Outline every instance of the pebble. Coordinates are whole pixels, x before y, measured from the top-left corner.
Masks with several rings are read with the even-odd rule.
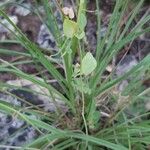
[[[117,76],[118,76],[122,75],[130,70],[135,66],[139,63],[138,62],[136,58],[132,55],[126,55],[124,58],[117,67],[116,72]]]
[[[48,29],[46,26],[47,25],[42,24],[40,28],[40,29],[37,39],[37,43],[39,44],[41,48],[46,49],[56,49],[56,43],[54,38],[52,34]]]
[[[123,75],[127,72],[131,70],[132,68],[138,64],[138,62],[136,58],[132,55],[126,55],[122,61],[117,65],[116,74],[118,77]],[[129,82],[127,81],[131,78],[129,76],[127,79],[122,81],[123,82],[120,82],[118,87],[119,91],[123,91],[127,86]]]
[[[15,10],[15,14],[22,16],[26,16],[30,13],[31,5],[32,4],[26,3],[22,3],[23,7],[21,6],[16,6]]]
[[[5,19],[4,18],[0,17],[0,21],[2,24],[0,24],[0,33],[10,33],[10,31],[7,29],[8,27],[10,30],[15,31],[14,27]],[[10,20],[16,25],[18,23],[18,19],[17,16],[8,16]],[[4,24],[2,25],[2,24]],[[3,26],[4,25],[4,26]],[[7,28],[6,28],[7,27]]]

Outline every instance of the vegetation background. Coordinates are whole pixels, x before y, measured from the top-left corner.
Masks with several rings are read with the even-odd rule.
[[[127,0],[111,0],[113,1],[97,0],[93,1],[81,0],[60,1],[56,0],[51,1],[47,0],[41,1],[28,1],[30,7],[23,1],[15,1],[5,1],[0,3],[0,35],[1,39],[0,44],[0,95],[0,114],[0,122],[5,122],[11,126],[13,121],[17,118],[24,121],[23,125],[18,128],[15,127],[14,133],[10,132],[10,138],[5,138],[0,140],[0,149],[7,149],[58,150],[87,150],[103,150],[107,149],[122,150],[142,150],[149,149],[150,141],[150,109],[149,105],[150,87],[149,83],[150,75],[150,59],[149,48],[150,16],[149,1],[140,0],[135,2]],[[35,135],[31,139],[26,135],[24,135],[25,142],[12,142],[12,139],[18,140],[18,134],[24,130],[31,128]],[[29,14],[24,16],[18,15],[14,16],[18,6],[23,9],[23,14],[27,9]],[[45,34],[42,39],[37,40],[40,30],[43,35],[46,27],[49,40]],[[42,45],[43,41],[48,41],[48,44]],[[8,101],[4,95],[10,96]],[[6,125],[2,124],[2,131]],[[1,134],[1,137],[6,136],[6,134]],[[16,103],[13,102],[16,98]],[[41,25],[41,28],[37,25]]]

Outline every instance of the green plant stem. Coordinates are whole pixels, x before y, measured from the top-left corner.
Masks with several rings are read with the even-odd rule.
[[[85,115],[85,99],[83,91],[83,79],[81,74],[80,77],[80,78],[82,82],[81,81],[82,85],[81,83],[82,90],[80,91],[82,91],[81,95],[82,103],[82,116],[85,128],[86,135],[88,135],[88,129],[86,120]],[[79,49],[80,59],[80,63],[82,60],[82,51],[80,43],[79,45]],[[88,143],[86,140],[86,146],[87,148]]]
[[[98,51],[99,45],[98,43],[102,42],[101,41],[101,37],[100,33],[101,27],[101,18],[100,11],[99,2],[100,1],[96,0],[96,7],[97,21],[97,40],[96,51]]]
[[[69,98],[74,108],[75,108],[75,104],[74,91],[72,84],[72,77],[73,71],[73,67],[72,62],[73,64],[71,48],[70,46],[72,42],[72,41],[69,40],[69,44],[68,44],[65,46],[64,47],[62,50],[62,54],[64,66],[66,81],[67,79],[67,84],[69,91]],[[65,40],[68,41],[68,39]]]

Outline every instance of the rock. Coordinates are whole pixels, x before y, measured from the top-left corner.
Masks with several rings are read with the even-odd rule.
[[[56,111],[56,108],[51,98],[47,89],[45,88],[40,87],[27,80],[22,79],[22,80],[17,79],[19,80],[14,80],[6,82],[8,83],[8,84],[26,88],[29,89],[34,89],[34,91],[38,93],[35,94],[21,89],[4,89],[16,96],[13,96],[8,94],[0,93],[0,101],[6,102],[11,104],[15,106],[20,106],[24,108],[30,106],[30,102],[32,105],[37,106],[41,109],[46,112],[52,112]],[[12,146],[21,146],[29,142],[30,142],[38,137],[38,134],[36,130],[25,122],[24,120],[21,120],[17,118],[16,114],[9,115],[4,112],[0,109],[0,142],[4,143],[3,144],[3,145]],[[56,104],[57,102],[58,107],[66,112],[67,110],[63,102],[59,100],[56,99]],[[25,112],[30,118],[40,119],[41,118],[37,118],[37,116],[29,114]],[[6,150],[10,150],[9,148],[7,149],[6,148],[2,149],[0,146],[0,150]],[[37,78],[37,80],[42,80],[41,78]]]
[[[31,5],[30,3],[22,3],[22,4],[24,7],[17,5],[19,6],[16,6],[15,10],[15,14],[22,16],[25,16],[29,14],[30,13]]]
[[[0,33],[10,33],[10,31],[7,29],[8,27],[11,31],[15,31],[14,27],[6,19],[0,17],[0,21],[2,24],[0,24]],[[17,16],[8,16],[10,20],[16,25],[18,23],[18,19]],[[2,25],[2,24],[4,24]],[[4,26],[3,26],[4,25]],[[6,28],[7,27],[7,28]]]
[[[138,62],[136,58],[132,55],[126,55],[124,59],[121,61],[119,65],[117,65],[116,73],[118,77],[119,76],[122,75],[130,70],[135,66],[139,63]]]
[[[149,98],[149,102],[147,102],[145,106],[148,111],[150,111],[150,100]]]
[[[0,101],[8,102],[9,103],[15,106],[21,106],[21,102],[16,99],[18,98],[14,97],[13,97],[9,95],[2,93],[0,93]]]
[[[2,145],[11,146],[17,146],[22,145],[31,140],[35,139],[37,136],[37,134],[34,128],[27,125],[25,121],[19,119],[14,115],[16,114],[9,115],[4,112],[1,109],[0,111],[0,143],[1,141]],[[4,94],[0,93],[0,100],[3,99],[8,102],[13,103],[13,105],[20,105],[20,103],[16,98],[12,97],[9,95]],[[10,150],[10,148],[3,148],[3,150]],[[1,146],[0,149],[1,150],[2,150]]]
[[[116,74],[118,77],[124,74],[129,71],[135,66],[139,63],[138,62],[134,56],[130,55],[126,55],[124,59],[118,64],[120,65],[117,65],[116,72]],[[128,84],[128,80],[131,78],[129,76],[127,80],[123,80],[119,85],[118,87],[119,91],[123,91]]]
[[[49,96],[49,92],[48,89],[44,88],[32,83],[33,82],[23,79],[18,80],[20,79],[16,80],[7,81],[8,84],[12,85],[26,88],[30,89],[34,89],[34,92],[38,92],[35,94],[31,92],[26,91],[18,89],[13,89],[12,88],[11,93],[21,98],[26,100],[28,102],[34,105],[36,105],[42,107],[45,111],[49,111],[51,112],[56,111],[56,108],[50,95]],[[57,102],[58,107],[62,108],[64,111],[66,110],[65,105],[66,104],[62,103],[64,102],[58,99],[55,99],[56,104]],[[23,102],[22,101],[20,105],[28,105]],[[37,80],[39,80],[44,81],[40,78],[37,78]]]
[[[56,44],[55,40],[53,36],[49,31],[45,25],[41,25],[39,33],[37,38],[37,42],[41,48],[48,49],[56,49]]]
[[[53,50],[56,50],[57,52],[58,49],[56,45],[56,42],[54,37],[52,33],[45,24],[42,24],[40,28],[40,30],[37,38],[37,42],[41,48]],[[58,27],[61,32],[62,32],[62,30],[63,24],[62,19],[60,15],[59,11],[56,10],[54,13],[55,18],[58,24]],[[63,32],[62,35],[63,37]],[[59,38],[61,38],[60,36]]]

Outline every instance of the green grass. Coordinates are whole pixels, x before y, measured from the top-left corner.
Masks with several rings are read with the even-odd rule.
[[[145,24],[150,20],[150,16],[146,13],[139,21],[136,26],[131,28],[132,23],[137,16],[144,1],[144,0],[139,1],[133,10],[129,14],[125,27],[121,27],[120,24],[127,9],[130,2],[127,0],[122,1],[118,0],[115,5],[114,10],[111,16],[107,32],[103,38],[98,33],[97,38],[97,44],[94,57],[86,49],[84,45],[85,39],[85,31],[86,23],[88,18],[86,13],[87,5],[87,0],[79,0],[77,4],[77,13],[76,20],[72,21],[60,11],[62,18],[64,30],[60,31],[54,15],[52,6],[48,4],[48,0],[40,2],[45,11],[45,18],[42,17],[38,9],[38,2],[32,10],[48,28],[55,38],[59,52],[50,56],[45,55],[47,51],[42,50],[34,43],[28,39],[24,33],[12,22],[4,11],[4,5],[6,8],[9,3],[1,6],[0,15],[7,19],[10,24],[15,28],[15,32],[10,30],[15,39],[2,41],[0,43],[15,43],[19,44],[25,48],[26,52],[18,52],[14,50],[4,49],[0,48],[0,55],[15,56],[20,56],[25,59],[14,62],[5,61],[0,57],[0,73],[6,72],[14,75],[20,78],[28,80],[40,87],[48,90],[49,94],[44,94],[52,99],[57,108],[56,112],[45,112],[36,106],[31,107],[31,109],[12,106],[8,103],[0,101],[0,110],[10,114],[16,114],[19,118],[24,120],[35,128],[40,135],[35,141],[32,141],[22,147],[15,148],[18,149],[49,149],[56,150],[71,149],[69,150],[78,149],[98,150],[101,149],[127,150],[136,149],[137,144],[143,149],[150,144],[150,121],[142,119],[150,114],[141,110],[142,114],[129,116],[126,112],[127,109],[138,111],[135,104],[137,104],[145,98],[149,96],[150,88],[146,88],[142,85],[141,78],[149,79],[149,75],[150,61],[150,55],[148,55],[129,71],[122,75],[114,78],[115,74],[115,68],[109,75],[104,78],[103,77],[106,68],[113,58],[117,56],[118,52],[141,35],[150,31],[150,27],[145,28]],[[28,64],[35,65],[42,80],[39,80],[35,74],[28,74],[17,68],[18,64]],[[36,91],[0,82],[0,90],[9,94],[5,89],[21,89],[35,94],[39,94]],[[51,78],[55,79],[59,85],[60,89],[59,91],[49,83],[47,78],[40,72],[40,68],[47,71]],[[96,0],[97,32],[101,30],[101,16],[99,12],[100,9],[98,0]],[[104,105],[108,108],[114,107],[108,117],[102,122],[103,118],[102,114],[104,110],[97,104]],[[122,92],[117,90],[116,90],[119,83],[129,78],[130,77],[132,79]],[[68,109],[68,116],[57,106],[56,99],[63,101]],[[36,115],[38,119],[34,119],[24,113],[26,111],[30,114]],[[76,54],[79,58],[78,67],[73,63],[76,58]],[[57,69],[56,64],[62,67],[64,74],[61,74],[59,70]],[[55,1],[55,7],[59,8],[63,7]],[[56,127],[53,125],[61,124],[61,127]],[[49,123],[44,122],[44,117]],[[68,122],[64,119],[68,117]],[[1,146],[6,144],[0,143]],[[13,5],[17,5],[17,3],[13,3]],[[106,105],[108,101],[110,104]]]

